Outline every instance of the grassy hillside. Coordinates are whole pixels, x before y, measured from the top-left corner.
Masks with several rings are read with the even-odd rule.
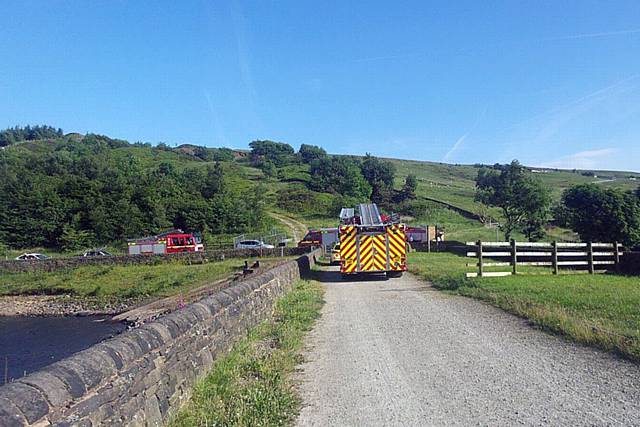
[[[130,144],[125,141],[111,140],[107,155],[113,162],[125,162],[133,158],[144,170],[151,171],[168,162],[178,172],[193,169],[205,172],[219,162],[224,172],[225,186],[240,194],[249,194],[257,190],[262,195],[265,210],[279,214],[266,218],[262,230],[274,227],[293,236],[292,226],[276,218],[289,217],[312,228],[337,226],[336,214],[341,204],[341,196],[327,192],[307,190],[307,185],[311,180],[308,164],[300,163],[281,167],[268,178],[261,170],[252,166],[245,152],[238,150],[207,148],[185,145],[174,148],[163,145],[156,147],[146,144]],[[436,224],[445,228],[447,239],[460,241],[481,239],[494,241],[497,230],[485,227],[477,221],[448,208],[438,201],[447,203],[472,213],[477,213],[481,207],[474,200],[476,176],[480,165],[455,165],[422,161],[386,159],[395,166],[396,173],[394,185],[397,190],[401,188],[407,175],[412,174],[417,177],[418,207],[412,216],[404,218],[410,224],[417,225]],[[558,200],[564,190],[578,184],[590,183],[627,190],[635,189],[640,183],[640,173],[609,171],[567,171],[531,168],[531,170],[551,189],[554,199]],[[75,134],[62,138],[21,142],[4,148],[4,152],[27,158],[64,154],[71,150],[83,150],[82,135]],[[547,231],[549,239],[575,240],[575,235],[569,231],[550,227]],[[231,234],[213,236],[218,240],[230,241]],[[500,214],[497,209],[491,209],[489,213],[499,219]],[[73,141],[77,144],[70,146],[69,141]],[[298,235],[300,226],[295,226]]]
[[[388,159],[396,166],[396,186],[400,187],[408,174],[414,174],[418,179],[418,194],[444,201],[471,211],[477,211],[478,205],[474,202],[475,180],[479,166],[467,165],[455,165],[431,162],[392,159]],[[551,190],[555,201],[559,199],[564,190],[576,185],[590,183],[596,183],[608,188],[619,188],[625,190],[632,190],[640,186],[640,174],[631,172],[609,171],[591,171],[585,170],[575,171],[530,168]]]

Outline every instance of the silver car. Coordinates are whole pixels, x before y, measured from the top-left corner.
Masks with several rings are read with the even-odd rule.
[[[257,240],[242,240],[236,244],[236,249],[274,249],[274,245],[264,243],[263,241]]]
[[[15,258],[15,260],[25,261],[36,260],[45,260],[49,258],[49,257],[39,253],[25,253]]]

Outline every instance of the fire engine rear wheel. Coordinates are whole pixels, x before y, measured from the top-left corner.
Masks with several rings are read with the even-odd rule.
[[[387,274],[388,277],[391,278],[397,278],[402,277],[403,273],[403,271],[388,271]]]

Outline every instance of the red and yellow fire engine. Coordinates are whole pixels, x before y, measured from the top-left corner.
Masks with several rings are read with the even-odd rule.
[[[155,235],[131,240],[128,243],[128,251],[129,255],[160,254],[165,254],[187,252],[199,252],[204,250],[204,246],[194,234],[190,233],[186,233],[179,229],[175,229]]]
[[[360,273],[385,273],[389,276],[401,276],[402,272],[407,270],[406,257],[406,227],[392,216],[381,216],[375,204],[360,204],[357,211],[352,208],[343,208],[340,217],[339,237],[340,241],[340,256],[341,274],[346,275]]]

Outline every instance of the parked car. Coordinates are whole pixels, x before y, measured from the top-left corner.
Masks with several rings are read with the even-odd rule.
[[[49,258],[49,257],[39,253],[25,253],[15,258],[15,260],[25,261],[36,260],[45,260]]]
[[[340,263],[340,244],[339,242],[335,244],[331,250],[331,252],[330,256],[331,264],[336,264]]]
[[[263,241],[257,240],[244,240],[239,242],[238,242],[236,246],[236,249],[273,249],[274,245],[264,243]]]
[[[82,256],[85,257],[100,257],[111,256],[113,255],[104,250],[100,249],[93,249],[95,250],[90,250],[85,252]]]

